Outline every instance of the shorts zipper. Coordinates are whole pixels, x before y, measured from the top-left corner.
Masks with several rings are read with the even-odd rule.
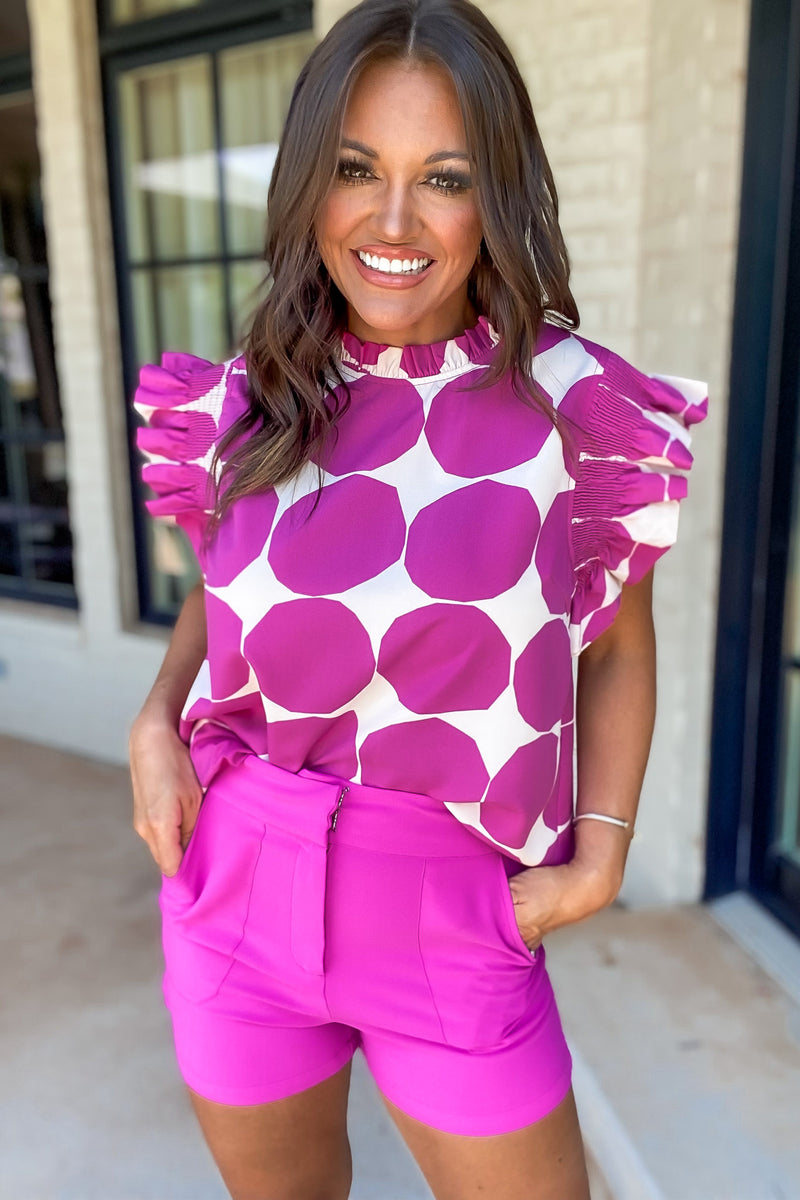
[[[346,794],[349,790],[349,786],[343,786],[340,792],[335,809],[332,815],[331,826],[331,831],[335,830],[340,810]]]

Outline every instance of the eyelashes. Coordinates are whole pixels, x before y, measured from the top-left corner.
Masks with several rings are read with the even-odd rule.
[[[424,182],[438,194],[446,196],[459,196],[472,188],[471,176],[455,171],[439,171],[426,177]],[[352,186],[367,183],[374,177],[371,167],[364,161],[353,158],[341,158],[337,170],[337,179],[343,184]]]

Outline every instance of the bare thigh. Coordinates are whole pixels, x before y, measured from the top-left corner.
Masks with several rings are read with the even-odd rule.
[[[345,1200],[349,1194],[352,1174],[351,1152],[347,1135],[346,1118],[351,1063],[316,1086],[285,1099],[255,1106],[229,1106],[206,1100],[190,1090],[190,1096],[204,1136],[233,1200]]]
[[[499,1136],[473,1137],[446,1133],[430,1127],[405,1114],[384,1097],[384,1102],[430,1186],[436,1200],[539,1200],[589,1200],[589,1186],[582,1142],[573,1095],[571,1090],[563,1102],[548,1116],[525,1128]]]

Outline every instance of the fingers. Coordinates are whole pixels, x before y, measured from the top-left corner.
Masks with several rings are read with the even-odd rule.
[[[203,793],[187,747],[172,729],[163,734],[152,733],[145,739],[137,739],[131,745],[131,774],[133,789],[134,829],[145,842],[162,874],[171,877],[177,872],[195,824]]]
[[[168,876],[174,875],[178,870],[182,857],[183,850],[180,835],[180,825],[167,821],[138,818],[134,820],[134,829],[145,842],[161,873]]]
[[[156,842],[155,847],[151,847],[151,852],[162,874],[168,877],[174,876],[178,871],[183,855],[183,848],[179,836],[179,830],[172,829],[168,837],[165,832]]]

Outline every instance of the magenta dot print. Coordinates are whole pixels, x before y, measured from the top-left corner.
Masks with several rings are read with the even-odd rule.
[[[501,844],[518,849],[524,845],[536,820],[549,800],[554,785],[558,754],[558,737],[553,734],[546,734],[519,748],[493,778],[482,806],[482,825]]]
[[[555,346],[569,338],[570,334],[567,330],[548,324],[544,324],[541,328],[536,348],[537,354],[541,354],[551,349]]]
[[[543,812],[544,823],[556,836],[541,861],[542,865],[558,865],[568,861],[574,856],[574,840],[571,820],[574,807],[573,755],[574,725],[566,724],[561,728],[559,760],[555,785]]]
[[[318,595],[341,593],[378,575],[401,557],[405,538],[405,521],[396,488],[359,474],[325,485],[315,508],[315,494],[304,497],[289,508],[278,520],[269,549],[269,560],[277,579],[297,594]],[[339,534],[346,528],[349,536],[343,540]]]
[[[560,733],[559,763],[555,786],[543,813],[545,824],[555,832],[565,823],[571,821],[574,808],[573,761],[574,738],[575,724],[571,722],[562,726]]]
[[[374,786],[423,793],[445,801],[466,802],[479,800],[488,783],[488,774],[475,741],[466,734],[441,719],[432,718],[392,725],[372,733],[366,739],[360,751],[362,782]]]
[[[591,410],[597,397],[597,380],[594,374],[575,380],[563,395],[558,407],[559,415],[566,419],[569,432],[580,444],[586,441],[586,428]]]
[[[358,723],[355,711],[348,711],[334,718],[304,717],[270,721],[268,739],[270,761],[287,770],[298,771],[305,766],[346,779],[351,779],[357,770],[356,737]]]
[[[211,680],[211,694],[214,699],[222,699],[242,689],[248,682],[250,675],[250,667],[241,652],[242,622],[229,606],[210,592],[205,592],[205,604],[209,665]]]
[[[321,458],[326,471],[338,476],[357,471],[372,470],[395,460],[416,444],[423,426],[424,416],[422,399],[414,386],[408,381],[398,380],[392,391],[368,390],[354,401],[358,406],[357,420],[345,418],[338,423],[331,438],[330,450]]]
[[[488,708],[508,686],[510,667],[510,645],[493,621],[479,609],[467,605],[433,604],[401,616],[392,625],[382,640],[378,661],[378,672],[392,684],[404,705],[413,712],[423,714]]]
[[[546,731],[559,721],[567,710],[572,690],[572,671],[569,633],[564,619],[556,619],[547,623],[534,637],[517,660],[514,669],[514,690],[520,714],[535,730]]]
[[[365,687],[372,677],[375,664],[369,636],[355,614],[338,601],[327,599],[303,599],[274,604],[244,640],[244,651],[253,665],[261,691],[270,699],[292,712],[330,714],[350,701]]]
[[[207,550],[205,559],[206,581],[210,586],[221,587],[229,584],[262,553],[271,529],[278,503],[275,491],[271,488],[268,492],[245,496],[236,501],[228,510]]]
[[[494,597],[514,586],[530,564],[540,524],[538,509],[530,493],[522,488],[487,480],[451,492],[419,511],[409,530],[405,561],[411,579],[432,598],[472,601]]]
[[[541,583],[543,597],[551,614],[563,614],[567,610],[575,585],[572,564],[571,528],[572,492],[564,491],[557,493],[543,521],[535,552],[535,563]]]
[[[433,454],[444,469],[451,474],[472,478],[498,473],[535,459],[553,429],[552,423],[544,413],[524,404],[510,392],[506,380],[480,391],[469,391],[458,381],[447,385],[433,400],[427,422],[425,432]]]

